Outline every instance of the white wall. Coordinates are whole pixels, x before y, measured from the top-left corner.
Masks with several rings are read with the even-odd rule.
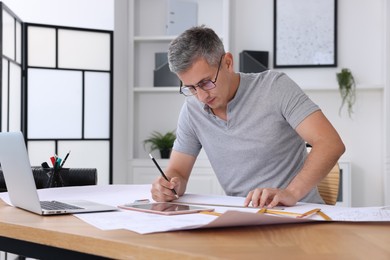
[[[384,123],[385,125],[384,130],[386,134],[384,139],[385,143],[385,172],[384,176],[385,198],[385,205],[390,205],[390,133],[389,135],[390,129],[390,120],[388,115],[390,115],[390,72],[389,74],[390,66],[390,3],[386,1],[386,9],[385,7],[386,16],[385,18],[386,22],[385,33],[386,31],[385,42],[385,46],[387,46],[385,52],[386,62],[385,62],[386,80],[386,85],[384,91],[384,97],[385,103],[384,101],[385,112]]]
[[[384,126],[383,121],[384,115],[385,59],[385,0],[372,1],[368,0],[338,0],[338,68],[315,68],[283,69],[287,74],[294,79],[321,108],[340,134],[347,147],[346,153],[342,156],[341,161],[350,161],[352,165],[352,206],[369,206],[382,205],[384,201]],[[238,66],[238,53],[245,49],[250,50],[265,50],[270,52],[270,66],[273,67],[273,0],[245,0],[241,1],[232,1],[231,12],[232,17],[231,50],[236,58],[236,66]],[[336,79],[336,73],[343,68],[350,68],[354,75],[357,82],[357,97],[352,118],[348,117],[345,108],[341,116],[337,113],[341,102]]]
[[[341,159],[352,163],[352,206],[369,206],[382,205],[384,201],[384,190],[383,186],[384,176],[384,115],[385,60],[385,34],[386,9],[386,0],[362,0],[358,1],[350,0],[338,0],[339,11],[338,54],[339,68],[284,69],[284,71],[301,85],[312,99],[320,105],[326,115],[339,132],[348,149]],[[23,21],[35,23],[47,23],[60,25],[112,30],[114,26],[113,15],[113,0],[3,0]],[[231,15],[230,49],[236,57],[236,68],[238,68],[238,54],[242,49],[257,50],[269,50],[272,67],[273,31],[273,0],[231,0]],[[338,110],[341,101],[338,92],[334,74],[343,67],[350,68],[354,74],[358,84],[357,99],[352,120],[345,112],[339,117]],[[126,140],[126,131],[120,131],[122,137]],[[127,1],[121,0],[125,7]]]
[[[23,22],[48,24],[62,26],[80,27],[92,29],[113,30],[114,28],[114,7],[113,0],[2,0],[2,2],[10,8]]]

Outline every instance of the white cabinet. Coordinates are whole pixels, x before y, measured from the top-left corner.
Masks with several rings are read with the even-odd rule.
[[[207,194],[223,195],[224,193],[222,188],[221,188],[208,160],[201,160],[196,161],[191,175],[188,184],[186,192],[188,193]],[[137,159],[133,161],[133,175],[128,177],[132,179],[134,184],[149,184],[153,182],[160,174],[158,170],[154,164],[151,160],[143,159]],[[168,160],[163,160],[161,159],[157,161],[162,169],[166,168]]]
[[[224,195],[224,192],[219,183],[208,160],[206,159],[198,159],[196,162],[189,180],[186,192],[188,193],[207,194]],[[129,180],[132,179],[132,183],[137,184],[149,184],[153,182],[155,178],[159,176],[160,173],[151,160],[143,159],[133,160],[133,175],[129,176]],[[341,171],[340,182],[340,194],[336,205],[339,206],[351,207],[351,166],[350,162],[339,161],[339,166]],[[166,167],[169,161],[160,159],[158,162],[162,169]]]

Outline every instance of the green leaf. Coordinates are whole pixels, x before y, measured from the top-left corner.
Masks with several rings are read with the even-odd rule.
[[[349,116],[350,118],[353,112],[353,106],[356,100],[356,86],[354,78],[351,71],[349,69],[343,68],[340,72],[336,74],[337,79],[339,86],[339,90],[342,100],[341,106],[340,106],[339,110],[339,114],[341,114],[341,111],[345,104],[347,104],[347,107]]]
[[[159,150],[171,149],[176,138],[174,131],[170,131],[164,134],[161,133],[157,131],[153,131],[149,138],[143,141],[144,145],[144,149],[147,144],[150,144],[150,151]]]

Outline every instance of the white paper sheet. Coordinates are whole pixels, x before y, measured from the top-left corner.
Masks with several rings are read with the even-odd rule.
[[[188,203],[202,205],[223,206],[227,206],[242,207],[244,204],[245,198],[243,197],[222,196],[215,195],[211,196],[207,195],[191,194],[184,194],[183,196],[179,198],[176,202],[184,203]]]
[[[87,200],[109,205],[113,206],[117,206],[121,204],[132,202],[138,199],[151,199],[150,189],[150,185],[94,185],[90,186],[78,186],[44,189],[39,189],[38,192],[40,200]],[[8,193],[0,193],[0,198],[4,200],[6,203],[11,204],[9,200]]]
[[[130,230],[141,234],[202,228],[277,224],[286,223],[297,223],[311,221],[324,221],[320,216],[314,215],[303,219],[282,215],[275,215],[261,214],[255,213],[260,209],[254,208],[246,208],[242,207],[244,198],[223,196],[208,196],[202,195],[188,194],[177,200],[180,202],[186,202],[195,204],[220,205],[227,205],[228,207],[215,206],[215,211],[223,214],[218,216],[200,213],[201,214],[189,214],[172,216],[168,216],[125,210],[119,210],[115,212],[109,212],[76,214],[75,216],[89,224],[103,230],[124,229]],[[84,186],[60,188],[43,189],[38,191],[41,200],[54,199],[72,200],[83,199],[105,204],[116,206],[142,199],[148,199],[152,201],[150,191],[151,185],[109,185],[99,186]],[[303,213],[318,207],[334,221],[351,221],[355,222],[364,221],[390,221],[390,210],[379,207],[350,208],[318,204],[298,203],[296,206],[283,208],[283,212]],[[0,193],[0,198],[9,203],[8,193]]]

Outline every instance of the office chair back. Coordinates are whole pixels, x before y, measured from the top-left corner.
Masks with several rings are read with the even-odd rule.
[[[93,185],[97,184],[97,168],[65,168],[61,170],[61,172],[64,186],[74,186]],[[46,169],[41,167],[33,166],[32,171],[37,189],[48,188],[47,186],[49,177],[48,173],[50,169]],[[7,190],[3,174],[0,167],[0,192],[6,192]]]
[[[339,165],[337,162],[336,164],[332,169],[328,175],[317,185],[319,193],[327,205],[334,205],[336,204],[339,193],[340,177],[340,170]]]

